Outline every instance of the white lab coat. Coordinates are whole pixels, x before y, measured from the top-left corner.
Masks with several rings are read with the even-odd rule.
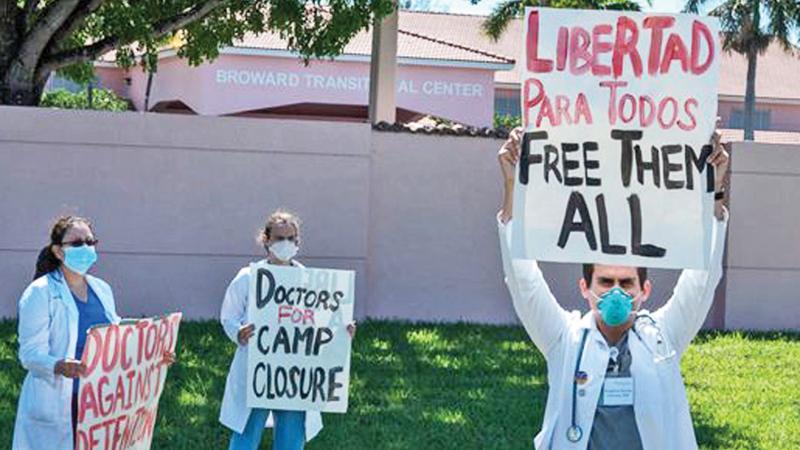
[[[568,312],[557,303],[535,261],[510,259],[511,223],[504,225],[498,221],[501,252],[506,283],[511,295],[516,312],[531,339],[547,360],[549,391],[541,430],[534,440],[535,448],[541,450],[586,449],[609,358],[609,347],[597,328],[591,311],[582,317],[578,311]],[[727,221],[715,221],[709,270],[683,270],[670,300],[651,315],[657,327],[644,318],[637,321],[640,338],[632,331],[628,339],[632,360],[631,373],[634,380],[634,414],[644,450],[693,450],[697,447],[684,385],[680,371],[680,358],[702,325],[713,302],[715,289],[722,275],[722,259]],[[585,329],[589,330],[580,370],[588,373],[588,382],[578,387],[586,391],[576,396],[576,421],[583,431],[583,437],[574,444],[565,437],[572,422],[573,382],[582,333]],[[673,353],[673,357],[661,359]],[[663,344],[657,343],[662,336]]]
[[[247,266],[242,268],[228,286],[221,309],[220,318],[223,327],[226,334],[237,347],[236,351],[227,376],[219,421],[228,428],[239,433],[243,432],[250,414],[251,409],[246,406],[246,390],[248,359],[248,347],[239,345],[238,338],[238,332],[241,326],[247,323],[248,317],[247,312],[250,281],[250,268]],[[310,441],[319,433],[323,426],[320,411],[307,411],[305,417],[305,431],[306,441]],[[264,427],[273,427],[273,421],[271,413]],[[293,265],[303,267],[298,263],[293,261]]]
[[[18,317],[19,361],[28,372],[24,380],[19,399],[12,449],[17,450],[31,450],[52,449],[69,450],[73,449],[72,415],[71,408],[73,380],[53,373],[57,361],[67,358],[74,358],[78,334],[79,313],[69,288],[60,269],[32,281],[19,300]],[[120,319],[116,312],[112,290],[107,283],[93,276],[86,275],[87,282],[102,304],[109,322],[118,323]]]

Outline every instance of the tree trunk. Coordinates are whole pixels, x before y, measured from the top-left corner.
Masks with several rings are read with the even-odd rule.
[[[46,81],[36,81],[35,69],[29,69],[22,67],[19,63],[14,62],[5,74],[1,81],[4,89],[0,98],[0,104],[23,106],[38,106]]]
[[[149,107],[151,90],[153,79],[153,71],[148,69],[148,75],[147,79],[145,96],[144,105],[144,112],[149,112]]]
[[[758,54],[756,50],[749,50],[747,56],[748,62],[746,86],[744,113],[744,140],[753,141],[754,139],[755,100],[755,86],[756,76],[757,58]]]

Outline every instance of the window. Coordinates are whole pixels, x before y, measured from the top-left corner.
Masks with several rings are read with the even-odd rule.
[[[519,90],[496,90],[495,95],[494,108],[495,114],[502,116],[506,116],[519,117],[521,113],[520,96]]]
[[[769,130],[771,123],[771,110],[764,110],[756,109],[754,112],[754,129],[759,130]],[[733,109],[730,114],[728,127],[736,129],[744,129],[744,109]]]

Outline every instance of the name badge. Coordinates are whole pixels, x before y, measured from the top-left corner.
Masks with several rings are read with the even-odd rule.
[[[622,406],[633,405],[634,401],[634,382],[632,377],[619,377],[617,378],[605,378],[603,386],[603,397],[602,406]]]

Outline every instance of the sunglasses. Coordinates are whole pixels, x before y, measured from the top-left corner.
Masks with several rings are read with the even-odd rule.
[[[84,245],[89,246],[95,246],[100,240],[93,238],[85,238],[87,239],[69,241],[67,242],[62,242],[61,245],[65,247],[79,247]]]

